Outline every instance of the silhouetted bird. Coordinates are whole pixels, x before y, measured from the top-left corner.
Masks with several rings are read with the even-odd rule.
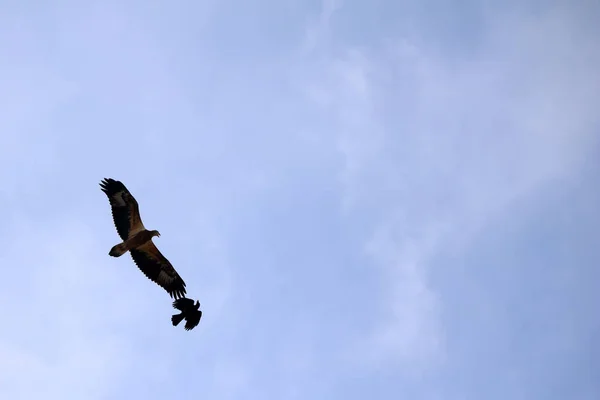
[[[171,319],[174,326],[177,326],[183,319],[187,320],[184,329],[189,331],[198,325],[200,320],[202,316],[202,312],[203,311],[199,310],[200,306],[200,302],[196,301],[194,304],[194,300],[187,298],[183,297],[178,299],[173,302],[173,307],[181,311],[181,313],[173,315]]]

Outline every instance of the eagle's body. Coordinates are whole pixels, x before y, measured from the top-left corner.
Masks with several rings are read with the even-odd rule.
[[[181,313],[173,315],[171,318],[173,326],[177,326],[184,318],[186,321],[184,328],[189,331],[198,325],[202,316],[202,312],[203,311],[199,310],[200,306],[200,302],[198,301],[195,302],[191,299],[183,297],[185,298],[176,299],[173,303],[173,307],[181,311]]]
[[[121,182],[105,178],[100,184],[102,190],[108,197],[115,226],[122,242],[112,247],[109,253],[110,256],[119,257],[129,251],[132,258],[141,271],[150,279],[165,289],[171,297],[177,299],[182,297],[186,294],[185,283],[170,263],[162,254],[151,240],[155,236],[160,237],[160,233],[156,230],[147,230],[142,222],[137,201]]]
[[[155,230],[152,231],[145,229],[141,231],[132,235],[132,237],[128,239],[123,242],[112,247],[108,255],[115,257],[119,257],[131,249],[135,249],[139,248],[143,245],[152,240],[154,236],[160,237],[160,233]]]

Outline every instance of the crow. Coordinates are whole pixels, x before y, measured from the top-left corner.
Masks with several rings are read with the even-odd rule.
[[[178,299],[173,302],[173,307],[181,311],[181,313],[173,315],[171,318],[173,326],[177,326],[184,318],[186,321],[184,328],[189,331],[198,325],[202,316],[202,311],[198,309],[200,308],[200,303],[197,299],[194,304],[194,300],[187,298],[183,297]]]

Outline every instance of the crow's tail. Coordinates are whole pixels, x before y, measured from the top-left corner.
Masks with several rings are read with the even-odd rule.
[[[173,315],[172,316],[171,318],[173,326],[177,326],[184,318],[184,314],[182,313]]]

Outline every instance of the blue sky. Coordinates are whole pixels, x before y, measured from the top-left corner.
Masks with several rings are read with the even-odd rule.
[[[371,1],[286,1],[247,2],[61,1],[42,5],[12,1],[0,5],[0,167],[4,280],[0,280],[0,306],[5,327],[0,332],[0,397],[15,399],[160,399],[394,399],[437,400],[554,399],[591,400],[600,398],[598,354],[599,244],[600,84],[599,7],[591,1],[511,2]],[[170,325],[171,298],[139,272],[128,256],[115,260],[106,254],[118,241],[107,200],[97,184],[106,176],[123,181],[139,201],[145,226],[162,232],[155,242],[187,282],[188,296],[200,300],[204,314],[200,325],[190,333]]]

